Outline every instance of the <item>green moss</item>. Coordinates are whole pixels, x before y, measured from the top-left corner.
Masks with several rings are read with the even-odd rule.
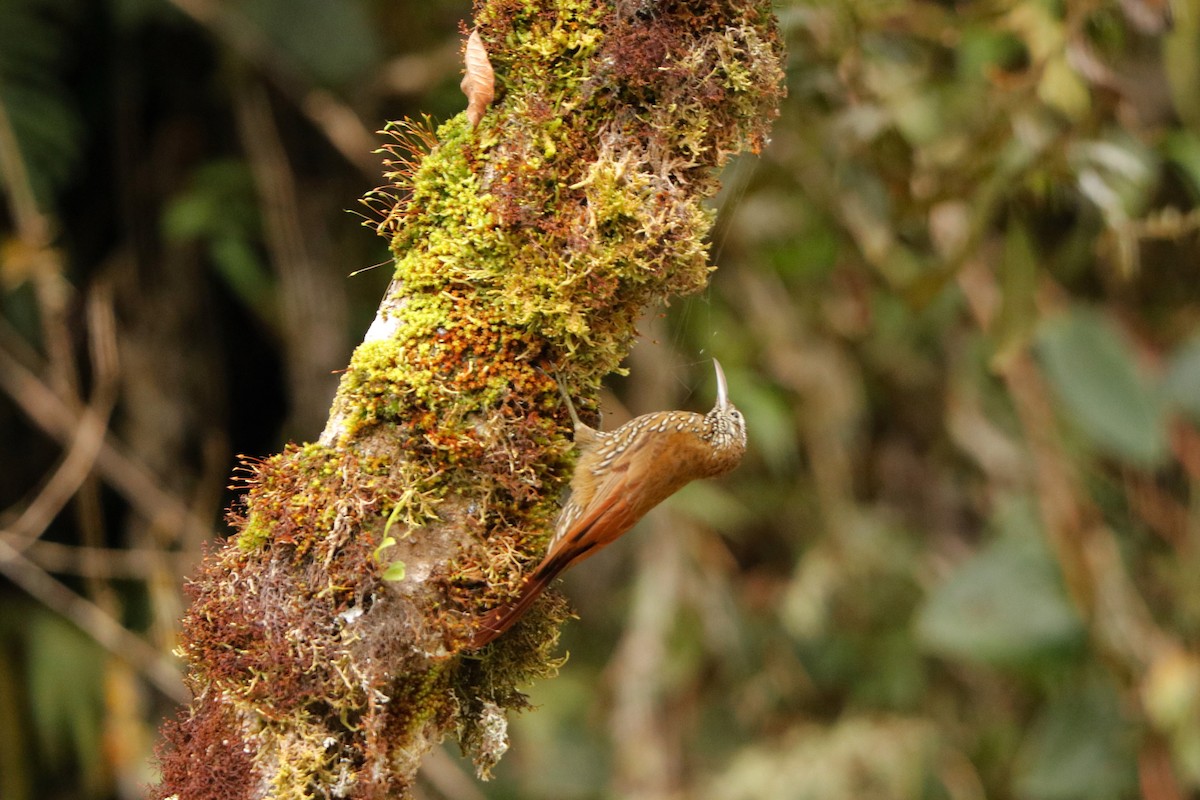
[[[259,549],[270,539],[271,527],[265,523],[261,516],[251,513],[236,537],[237,546],[242,550],[247,552]]]
[[[409,731],[419,730],[431,721],[445,714],[450,707],[451,699],[448,694],[451,661],[447,660],[432,667],[414,679],[410,678],[408,683],[398,692],[395,701],[403,705],[407,721],[406,726]]]

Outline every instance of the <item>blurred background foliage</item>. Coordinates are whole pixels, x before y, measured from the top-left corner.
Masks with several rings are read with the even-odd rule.
[[[985,0],[953,2],[786,0],[777,6],[789,50],[789,95],[769,150],[729,168],[713,239],[714,279],[709,291],[648,316],[627,377],[613,380],[606,426],[636,412],[711,403],[710,354],[719,355],[750,427],[751,455],[730,478],[688,487],[563,585],[582,617],[564,630],[570,659],[559,678],[530,688],[538,710],[513,719],[513,746],[491,784],[476,784],[454,752],[433,753],[423,773],[421,797],[524,798],[1186,798],[1200,790],[1200,0]],[[158,723],[183,695],[170,653],[184,578],[211,537],[221,535],[235,453],[266,455],[321,430],[339,369],[364,331],[390,271],[385,244],[343,209],[382,181],[376,130],[388,119],[460,112],[458,46],[469,3],[386,0],[7,0],[0,2],[0,577],[0,798],[137,798],[154,775],[148,759]]]

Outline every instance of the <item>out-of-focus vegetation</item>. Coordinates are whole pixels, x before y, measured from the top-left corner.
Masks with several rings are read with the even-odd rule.
[[[965,798],[1181,798],[1200,792],[1200,263],[1200,2],[1148,2],[780,2],[789,50],[789,94],[770,149],[729,169],[714,238],[713,288],[648,320],[611,405],[635,412],[710,404],[708,354],[719,355],[749,424],[752,453],[732,477],[685,488],[623,542],[568,576],[565,586],[581,616],[563,635],[571,657],[559,678],[530,688],[537,710],[514,720],[513,746],[491,784],[476,787],[449,755],[432,757],[423,790],[428,797]],[[320,431],[338,370],[365,329],[389,270],[348,273],[387,259],[383,243],[341,210],[382,180],[372,131],[389,118],[459,112],[457,23],[470,15],[467,3],[166,0],[6,0],[0,4],[0,449],[0,798],[136,797],[151,774],[146,762],[158,721],[178,695],[168,658],[183,578],[208,535],[218,534],[235,452],[263,455]]]

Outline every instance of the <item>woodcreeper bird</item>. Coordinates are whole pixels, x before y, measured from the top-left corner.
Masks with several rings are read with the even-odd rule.
[[[525,581],[515,598],[485,615],[471,641],[471,648],[483,647],[514,624],[559,573],[615,541],[651,509],[692,480],[720,475],[739,465],[747,445],[743,415],[728,401],[726,379],[719,363],[714,359],[718,390],[716,404],[706,415],[678,410],[640,415],[612,432],[599,431],[582,423],[561,383],[560,388],[572,419],[579,456],[570,484],[570,495],[561,512],[545,557]]]

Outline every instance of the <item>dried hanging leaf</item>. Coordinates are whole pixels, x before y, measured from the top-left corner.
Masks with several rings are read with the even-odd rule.
[[[478,126],[487,108],[494,98],[494,73],[481,38],[477,30],[468,37],[464,54],[465,74],[460,87],[468,99],[467,115],[472,127]]]

